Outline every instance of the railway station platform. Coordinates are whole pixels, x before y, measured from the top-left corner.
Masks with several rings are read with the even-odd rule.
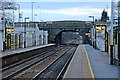
[[[55,45],[56,44],[48,44],[44,45],[34,46],[26,48],[20,48],[15,50],[11,50],[3,51],[5,52],[0,51],[0,58],[3,57],[11,55],[17,54],[28,51],[41,48]]]
[[[42,45],[25,48],[22,48],[14,50],[10,50],[2,52],[0,52],[0,64],[1,62],[0,66],[4,67],[3,68],[11,65],[22,61],[25,59],[32,57],[47,50],[49,50],[55,47],[55,44],[49,44],[45,45]]]
[[[102,80],[100,79],[104,80],[102,79],[107,80],[107,79],[110,80],[120,80],[119,75],[120,77],[120,67],[114,65],[110,65],[109,60],[109,55],[107,53],[103,52],[102,52],[99,50],[94,49],[92,46],[88,45],[79,45],[73,57],[73,58],[70,63],[67,69],[63,78],[65,79],[68,78],[72,80],[73,78],[77,78],[79,80],[81,78],[85,78],[89,79],[87,78],[94,80],[94,79],[97,80],[97,79]]]

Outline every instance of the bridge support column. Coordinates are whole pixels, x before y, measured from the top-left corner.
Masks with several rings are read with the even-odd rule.
[[[62,39],[61,41],[62,37],[62,32],[59,37],[59,44],[61,44],[61,43]]]

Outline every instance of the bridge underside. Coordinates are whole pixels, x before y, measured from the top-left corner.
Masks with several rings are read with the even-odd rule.
[[[78,32],[83,38],[83,43],[87,43],[88,41],[86,40],[88,40],[86,35],[85,34],[85,33],[89,33],[90,28],[89,30],[89,28],[84,28],[86,29],[45,29],[43,30],[48,30],[49,36],[48,37],[49,43],[56,43],[61,44],[61,38],[62,40],[61,36],[62,38],[62,33],[65,32]]]

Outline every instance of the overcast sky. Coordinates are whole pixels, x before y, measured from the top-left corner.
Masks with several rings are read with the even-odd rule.
[[[34,21],[53,21],[58,20],[56,21],[61,20],[80,20],[84,21],[85,20],[89,21],[93,19],[91,19],[87,16],[95,16],[96,19],[100,19],[102,11],[105,9],[107,12],[108,10],[108,14],[110,17],[110,12],[111,4],[109,0],[105,0],[100,2],[89,1],[90,0],[84,2],[83,0],[80,1],[78,0],[79,2],[76,1],[72,2],[66,2],[68,1],[64,2],[41,2],[43,1],[39,2],[40,1],[33,3],[34,10],[33,8],[33,12],[34,11],[33,15],[35,15],[34,19],[36,20]],[[18,2],[16,3],[20,4],[21,8],[21,12],[23,12],[23,21],[25,17],[30,17],[30,19],[27,21],[31,21],[31,7],[32,2]],[[17,19],[17,12],[19,11],[16,11],[16,21]]]

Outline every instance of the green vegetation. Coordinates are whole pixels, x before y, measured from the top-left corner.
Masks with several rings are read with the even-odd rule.
[[[106,20],[109,20],[108,14],[107,13],[104,9],[101,16],[101,21],[106,22],[108,21]]]

